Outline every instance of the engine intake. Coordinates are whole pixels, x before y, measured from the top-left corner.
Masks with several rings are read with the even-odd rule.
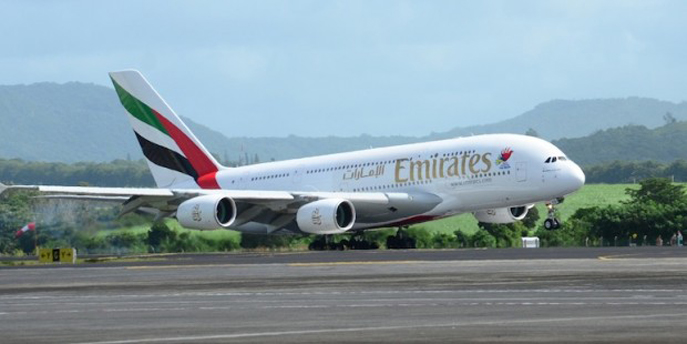
[[[345,232],[352,228],[356,219],[356,213],[353,205],[350,201],[343,199],[326,199],[309,203],[302,206],[298,210],[296,219],[299,229],[305,232],[313,234],[337,234]]]
[[[515,222],[524,219],[527,214],[530,207],[526,206],[518,206],[520,207],[501,208],[495,209],[491,209],[475,212],[474,213],[475,218],[480,222],[487,223],[502,224],[506,224]]]
[[[228,197],[217,195],[205,195],[192,198],[180,204],[177,210],[176,217],[178,221],[182,226],[190,229],[205,230],[212,230],[222,228],[227,228],[233,223],[236,218],[237,209],[234,200]]]

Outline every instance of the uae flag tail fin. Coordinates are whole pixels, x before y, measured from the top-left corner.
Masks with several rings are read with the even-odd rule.
[[[35,222],[31,222],[29,223],[20,229],[15,233],[15,238],[19,238],[20,237],[26,232],[30,230],[35,230]]]
[[[216,174],[219,170],[224,169],[201,143],[181,119],[137,70],[126,70],[109,73],[110,77],[121,102],[128,113],[129,120],[146,159],[149,167],[158,187],[163,188],[172,188],[176,187],[214,189],[220,188],[216,179]]]

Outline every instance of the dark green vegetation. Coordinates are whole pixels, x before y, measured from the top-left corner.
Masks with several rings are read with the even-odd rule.
[[[13,184],[70,185],[106,186],[117,187],[154,187],[155,183],[144,160],[135,161],[117,160],[108,163],[80,163],[68,164],[62,163],[28,162],[16,159],[8,160],[0,159],[0,181]]]
[[[601,131],[583,138],[567,139],[558,140],[553,142],[557,146],[581,166],[586,166],[614,161],[632,162],[650,160],[664,163],[668,163],[678,159],[687,159],[687,122],[672,122],[652,130],[642,126],[632,125]]]
[[[667,179],[656,178],[640,181],[640,189],[627,189],[629,199],[616,205],[590,207],[578,209],[563,225],[561,230],[549,232],[539,229],[536,234],[541,239],[544,246],[578,246],[584,242],[594,245],[612,246],[633,244],[640,245],[656,245],[658,239],[666,243],[671,237],[687,227],[687,198],[683,185],[673,184]]]
[[[28,232],[18,239],[14,239],[14,232],[30,221],[36,220],[38,231],[38,244],[45,247],[75,247],[82,253],[105,254],[119,254],[157,252],[200,252],[227,251],[241,249],[268,250],[342,249],[421,248],[519,247],[521,236],[539,236],[543,246],[626,245],[631,243],[639,245],[654,245],[659,236],[666,244],[675,232],[687,227],[687,198],[681,184],[670,183],[668,179],[648,179],[632,187],[604,185],[588,185],[581,191],[582,197],[571,196],[561,207],[572,214],[560,216],[565,219],[561,230],[547,231],[541,227],[543,208],[533,208],[524,221],[506,225],[477,224],[473,230],[460,219],[469,218],[474,221],[470,214],[415,226],[404,230],[399,238],[395,229],[367,232],[359,236],[349,234],[330,236],[326,243],[321,236],[244,235],[231,231],[191,231],[181,228],[172,220],[151,224],[148,218],[137,215],[128,215],[120,219],[116,219],[117,209],[73,201],[45,201],[23,192],[12,193],[0,203],[0,254],[27,254],[33,251],[35,232]],[[623,197],[616,192],[625,189]]]
[[[0,86],[0,135],[3,139],[0,149],[0,158],[20,158],[27,161],[42,161],[65,162],[88,161],[104,162],[119,159],[138,159],[142,156],[126,117],[113,89],[108,87],[73,82],[64,84],[42,83],[28,85]],[[644,98],[568,101],[556,100],[541,104],[523,114],[502,122],[486,125],[452,129],[446,132],[436,133],[422,137],[375,136],[308,138],[292,136],[282,138],[228,138],[219,133],[185,118],[188,125],[207,147],[223,161],[233,164],[260,161],[278,160],[376,147],[484,133],[504,132],[517,133],[536,133],[546,139],[581,137],[599,130],[633,124],[654,128],[665,123],[664,117],[668,112],[674,120],[687,120],[687,103],[673,103]],[[687,154],[679,151],[679,140],[648,140],[646,144],[641,143],[644,134],[638,128],[631,133],[626,127],[621,134],[641,135],[625,140],[630,144],[608,152],[588,151],[582,143],[563,140],[560,145],[572,158],[584,163],[596,163],[600,161],[653,159],[652,154],[663,157],[658,151],[670,144],[675,148],[664,155],[674,158],[687,158]],[[597,136],[592,147],[604,146],[616,139],[616,131]],[[474,116],[474,114],[457,114],[455,123],[446,123],[444,127],[451,128],[460,124],[462,116]],[[653,152],[645,152],[644,147],[653,147]],[[243,114],[228,114],[235,117]]]
[[[617,161],[587,167],[583,168],[586,176],[587,183],[633,183],[648,178],[655,178],[659,177],[668,178],[676,182],[687,182],[687,160],[676,160],[671,163],[659,163],[652,161],[644,161],[640,162],[628,161]]]

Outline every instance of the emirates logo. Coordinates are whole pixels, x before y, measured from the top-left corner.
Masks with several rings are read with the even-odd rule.
[[[193,207],[191,214],[192,218],[193,221],[200,222],[202,221],[202,211],[200,210],[200,206],[201,205],[197,204]]]
[[[320,213],[319,208],[316,208],[312,213],[311,219],[313,224],[318,226],[322,225],[322,221]]]

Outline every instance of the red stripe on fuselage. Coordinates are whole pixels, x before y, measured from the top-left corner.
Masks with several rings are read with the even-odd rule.
[[[426,222],[434,220],[438,218],[437,216],[419,215],[418,215],[398,222],[386,225],[384,226],[389,227],[395,227],[406,226],[419,223]]]
[[[206,155],[187,135],[159,113],[153,109],[153,112],[159,121],[161,122],[172,138],[177,144],[198,174],[198,178],[197,182],[203,189],[221,189],[215,177],[218,170],[215,165]]]
[[[217,171],[200,176],[197,181],[197,182],[200,187],[204,189],[220,189],[220,186],[218,185],[216,177]]]

